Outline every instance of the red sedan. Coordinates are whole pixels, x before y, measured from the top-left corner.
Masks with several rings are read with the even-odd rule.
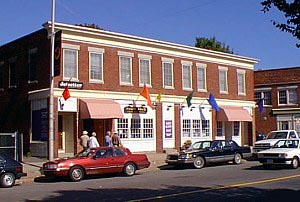
[[[128,148],[120,147],[101,147],[97,148],[89,149],[84,150],[75,156],[70,158],[60,159],[55,160],[44,163],[40,172],[46,176],[55,176],[53,177],[65,176],[69,177],[71,181],[79,181],[83,179],[87,175],[95,174],[118,173],[123,173],[128,176],[134,175],[136,170],[147,168],[150,166],[150,162],[145,154],[132,154]]]

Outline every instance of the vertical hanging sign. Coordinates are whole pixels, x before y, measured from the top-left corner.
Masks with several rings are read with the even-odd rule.
[[[62,52],[61,49],[61,36],[62,32],[61,30],[55,33],[54,52],[54,77],[60,75],[61,59]]]

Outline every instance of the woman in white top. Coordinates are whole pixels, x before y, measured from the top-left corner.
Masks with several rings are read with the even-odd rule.
[[[89,148],[95,148],[100,146],[98,142],[96,137],[96,133],[94,132],[93,131],[92,135],[89,140],[88,144]]]

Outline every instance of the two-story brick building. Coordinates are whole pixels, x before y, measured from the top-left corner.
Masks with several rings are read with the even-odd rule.
[[[270,69],[264,70],[259,70],[254,72],[255,97],[257,101],[262,98],[263,102],[263,110],[260,114],[257,107],[256,111],[256,127],[257,131],[264,133],[268,133],[272,130],[293,129],[300,133],[300,96],[300,67],[293,67],[291,68]]]
[[[61,51],[55,52],[57,58],[61,57],[60,74],[54,77],[54,110],[55,156],[77,153],[81,149],[78,140],[83,130],[96,131],[99,142],[103,145],[104,137],[107,130],[118,130],[123,145],[134,151],[155,151],[160,152],[168,148],[178,148],[187,140],[196,141],[210,139],[234,139],[240,144],[252,145],[255,126],[253,118],[255,105],[254,98],[254,65],[258,61],[251,58],[172,43],[80,26],[56,23],[55,27],[56,31],[61,30]],[[49,139],[48,130],[49,117],[50,59],[50,41],[48,36],[51,30],[51,23],[47,22],[42,29],[4,45],[0,46],[0,115],[0,131],[6,132],[18,130],[24,134],[24,146],[25,152],[30,151],[33,156],[47,156]],[[148,106],[145,99],[139,95],[145,83],[149,91],[151,99],[154,103],[154,108]],[[217,113],[207,102],[210,92],[214,95],[221,110]],[[62,97],[62,92],[68,84],[71,97],[65,101]],[[193,91],[192,105],[188,108],[186,97]],[[161,101],[155,98],[161,93]]]

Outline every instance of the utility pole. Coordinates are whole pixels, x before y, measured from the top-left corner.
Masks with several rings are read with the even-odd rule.
[[[49,160],[53,160],[54,158],[54,51],[55,35],[55,31],[54,27],[55,21],[55,0],[52,0],[51,19],[51,56],[50,79],[50,89],[49,108],[49,142],[48,146]]]

